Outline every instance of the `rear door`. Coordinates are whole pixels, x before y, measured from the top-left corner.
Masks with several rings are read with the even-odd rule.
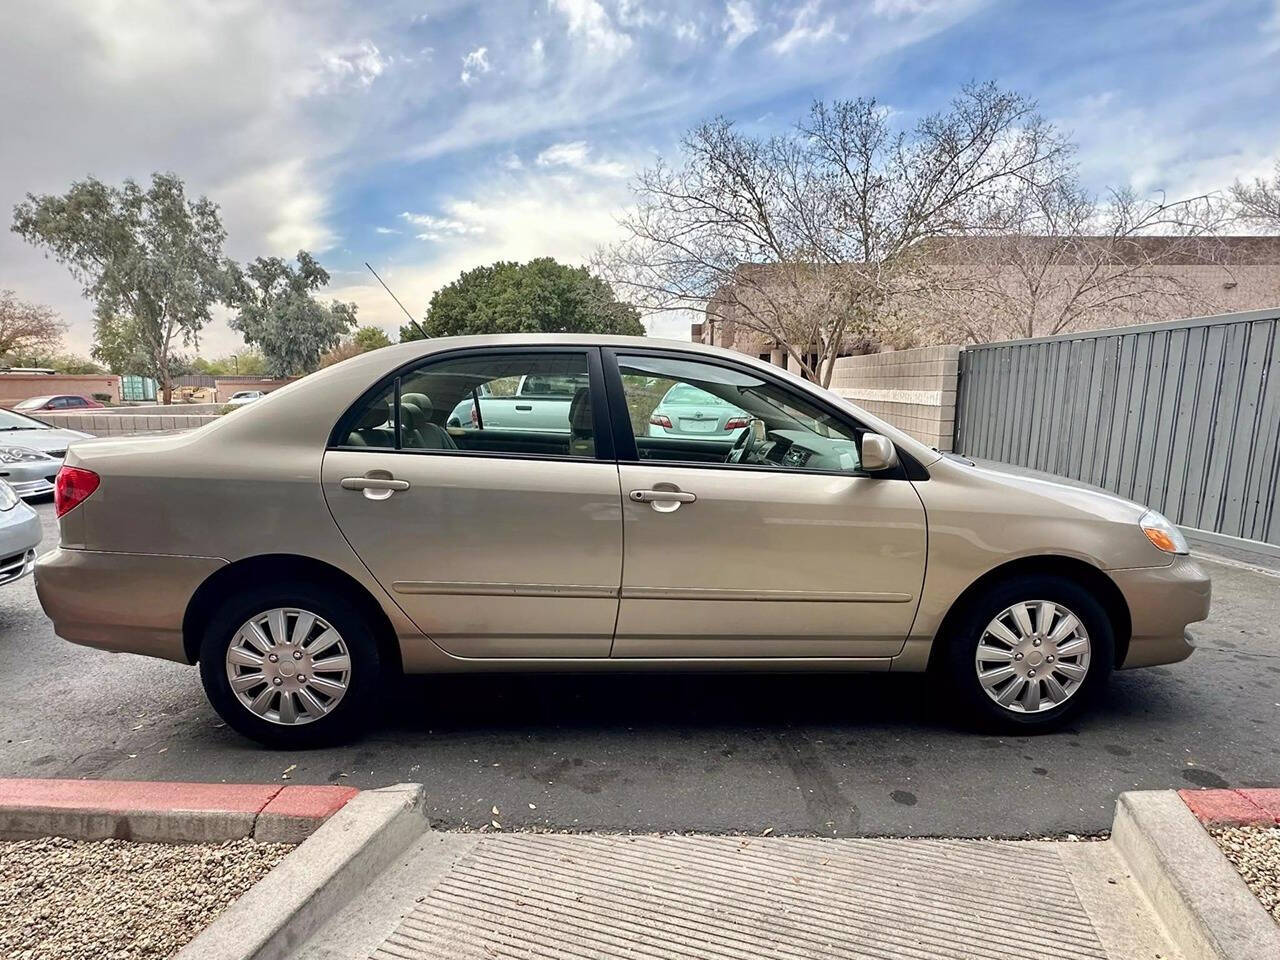
[[[604,405],[598,353],[592,349],[471,350],[436,356],[374,388],[340,423],[323,463],[323,487],[334,518],[366,566],[424,632],[452,655],[481,658],[607,657],[617,613],[622,561],[620,490]],[[497,394],[514,389],[517,378],[531,373],[580,374],[587,385],[573,403],[557,402],[562,418],[543,433],[502,431],[480,443],[481,430],[445,428],[445,421],[461,400],[485,384]]]
[[[770,381],[749,368],[674,353],[606,351],[605,362],[612,395],[624,513],[624,575],[613,657],[821,657],[887,658],[900,652],[913,619],[923,581],[926,555],[925,513],[919,497],[905,476],[871,476],[859,470],[858,445],[861,428],[806,398],[788,384]],[[766,436],[745,457],[731,440],[691,440],[647,435],[650,414],[666,391],[679,382],[712,392],[758,417]]]

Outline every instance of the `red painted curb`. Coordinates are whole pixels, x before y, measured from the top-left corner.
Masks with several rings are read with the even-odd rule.
[[[1280,789],[1209,789],[1205,790],[1179,790],[1178,794],[1194,815],[1206,826],[1223,826],[1280,825]]]
[[[253,836],[273,842],[300,842],[360,791],[349,787],[327,786],[90,780],[0,779],[0,835],[12,838],[54,835],[92,839],[107,836],[179,840],[220,839]]]

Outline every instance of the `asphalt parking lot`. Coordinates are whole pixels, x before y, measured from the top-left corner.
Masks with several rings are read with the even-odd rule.
[[[205,700],[194,668],[76,647],[55,638],[28,579],[0,589],[0,776],[325,783],[370,787],[405,781],[425,782],[433,822],[447,827],[480,826],[496,820],[504,827],[885,835],[1018,836],[1100,831],[1110,825],[1115,795],[1123,790],[1196,786],[1273,786],[1280,776],[1280,578],[1215,562],[1212,618],[1197,629],[1201,648],[1183,664],[1116,675],[1101,706],[1066,731],[1046,736],[1000,738],[969,733],[939,710],[922,679],[909,676],[547,676],[410,678],[396,689],[381,723],[360,741],[341,748],[294,753],[264,751],[223,726]],[[58,538],[51,504],[39,504],[49,548]]]

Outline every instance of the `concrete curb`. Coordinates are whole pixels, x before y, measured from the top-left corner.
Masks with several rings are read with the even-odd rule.
[[[1199,821],[1207,827],[1232,826],[1280,826],[1280,789],[1269,788],[1265,789],[1225,789],[1179,790],[1178,795]]]
[[[263,842],[299,843],[359,792],[345,787],[90,780],[0,779],[0,839],[14,840],[56,836],[80,840],[122,839],[168,843],[219,842],[251,837]]]
[[[291,954],[428,829],[420,784],[400,784],[392,787],[360,792],[176,955],[175,960],[277,960]]]
[[[1280,955],[1280,930],[1197,819],[1174,791],[1123,792],[1118,799],[1111,838],[1172,940],[1187,958],[1211,960],[1273,960]]]

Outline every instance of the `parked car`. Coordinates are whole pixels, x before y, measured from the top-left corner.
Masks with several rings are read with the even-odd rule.
[[[255,390],[243,390],[235,393],[227,400],[227,406],[238,407],[248,404],[260,399],[266,395],[265,391]]]
[[[0,410],[0,479],[8,481],[22,498],[47,495],[54,492],[54,480],[69,444],[74,441],[91,437],[89,433],[57,427],[15,411]]]
[[[244,411],[183,435],[112,438],[74,444],[56,483],[62,545],[37,561],[37,593],[59,636],[75,643],[198,664],[207,696],[230,726],[269,745],[298,748],[351,734],[379,702],[380,681],[394,672],[691,669],[933,672],[948,685],[958,716],[1029,732],[1063,722],[1105,686],[1111,670],[1182,661],[1194,648],[1184,628],[1208,615],[1211,586],[1177,528],[1153,510],[1109,494],[978,467],[942,455],[845,400],[766,363],[713,347],[630,338],[561,335],[454,338],[405,343],[346,360],[270,394]],[[445,425],[459,401],[515,376],[582,379],[568,411],[569,432]],[[635,430],[670,382],[689,384],[750,415],[749,427],[715,441]]]
[[[31,412],[44,410],[53,411],[71,411],[87,409],[104,409],[106,405],[92,398],[81,395],[50,395],[28,398],[15,405],[13,409],[24,412]]]
[[[587,377],[575,375],[560,377],[523,375],[515,383],[515,390],[509,394],[497,394],[488,383],[476,389],[474,395],[458,403],[446,421],[447,426],[569,433],[569,408],[578,391],[587,389]]]
[[[0,479],[0,586],[21,578],[33,570],[35,562],[35,550],[42,538],[42,526],[38,513],[22,501],[12,486]]]
[[[670,387],[650,416],[648,434],[653,437],[671,436],[723,440],[727,434],[732,439],[737,439],[738,433],[747,429],[751,418],[747,412],[704,390],[686,383],[678,383]]]

